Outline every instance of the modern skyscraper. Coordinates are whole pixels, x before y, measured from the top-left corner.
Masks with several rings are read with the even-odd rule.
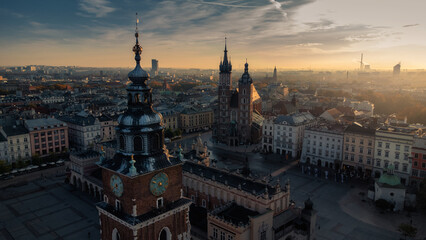
[[[215,122],[213,132],[214,137],[219,141],[223,142],[231,146],[236,146],[241,144],[257,142],[260,138],[261,134],[260,124],[263,119],[260,114],[261,110],[261,99],[254,86],[253,81],[248,71],[248,64],[246,61],[244,73],[238,82],[238,89],[232,89],[232,80],[231,76],[232,70],[232,66],[230,61],[228,61],[228,53],[225,38],[225,44],[224,57],[219,66],[220,71],[219,75],[218,96],[218,107],[215,114]]]
[[[159,69],[158,60],[154,59],[152,59],[152,67],[151,71],[154,76],[157,76],[158,74]]]
[[[394,79],[398,79],[400,74],[401,63],[396,64],[393,68],[393,75]]]
[[[102,178],[104,189],[103,202],[96,204],[99,214],[102,239],[158,239],[162,240],[179,239],[190,239],[189,207],[192,202],[182,196],[182,155],[174,158],[169,155],[164,143],[164,128],[162,115],[152,109],[152,90],[146,83],[149,78],[149,74],[140,67],[142,49],[138,41],[138,33],[136,27],[136,43],[133,49],[135,54],[136,66],[128,75],[132,83],[127,86],[128,98],[128,110],[118,118],[117,136],[118,150],[112,159],[101,158],[98,164],[102,169]]]

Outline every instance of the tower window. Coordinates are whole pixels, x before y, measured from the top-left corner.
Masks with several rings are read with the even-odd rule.
[[[161,197],[157,199],[157,208],[160,208],[164,206],[164,202],[163,197]]]
[[[121,150],[125,150],[125,140],[123,135],[120,135],[119,140],[120,151]]]
[[[115,227],[112,233],[112,239],[115,240],[120,240],[120,235],[117,229]]]
[[[158,150],[160,147],[160,138],[158,133],[157,133],[153,135],[152,138],[152,144],[153,150]]]
[[[128,104],[132,104],[132,96],[129,92],[128,97]]]
[[[160,233],[159,240],[171,240],[171,233],[169,229],[169,228],[166,227],[162,229]]]
[[[117,201],[116,199],[115,204],[116,211],[121,212],[122,208],[121,202],[118,200]]]
[[[135,103],[140,103],[140,95],[139,94],[135,94]]]
[[[133,142],[134,140],[134,151],[142,151],[143,147],[143,140],[141,136],[135,136]]]

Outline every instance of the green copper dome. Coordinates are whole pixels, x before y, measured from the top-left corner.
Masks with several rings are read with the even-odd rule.
[[[396,186],[400,184],[401,184],[400,179],[399,177],[393,174],[393,172],[395,168],[393,164],[390,164],[387,169],[387,172],[382,175],[379,179],[378,182],[380,183],[387,184],[391,186]]]

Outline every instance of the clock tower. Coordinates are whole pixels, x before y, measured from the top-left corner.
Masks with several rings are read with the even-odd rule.
[[[117,137],[118,149],[114,157],[108,160],[101,158],[98,163],[102,170],[102,178],[104,189],[103,201],[97,204],[99,215],[101,238],[107,240],[135,239],[183,240],[190,239],[189,207],[192,201],[182,196],[182,159],[181,155],[175,158],[169,155],[164,143],[164,128],[162,115],[152,109],[152,90],[147,84],[149,77],[148,73],[141,68],[140,64],[142,49],[138,41],[139,35],[136,23],[136,43],[133,48],[135,55],[136,67],[127,75],[132,83],[127,86],[128,110],[118,117]]]

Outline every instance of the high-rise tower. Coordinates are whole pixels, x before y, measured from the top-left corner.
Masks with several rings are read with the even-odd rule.
[[[173,158],[169,155],[164,143],[164,128],[162,116],[152,109],[152,90],[145,82],[150,79],[148,73],[141,68],[140,64],[142,49],[138,41],[139,34],[136,27],[136,43],[133,49],[135,54],[136,66],[128,75],[132,83],[127,86],[128,98],[128,110],[118,118],[117,137],[118,149],[112,160],[101,159],[98,164],[102,169],[102,178],[104,189],[103,202],[96,204],[99,212],[102,239],[159,239],[163,240],[178,239],[190,239],[190,225],[188,216],[191,200],[182,197],[182,157]]]

